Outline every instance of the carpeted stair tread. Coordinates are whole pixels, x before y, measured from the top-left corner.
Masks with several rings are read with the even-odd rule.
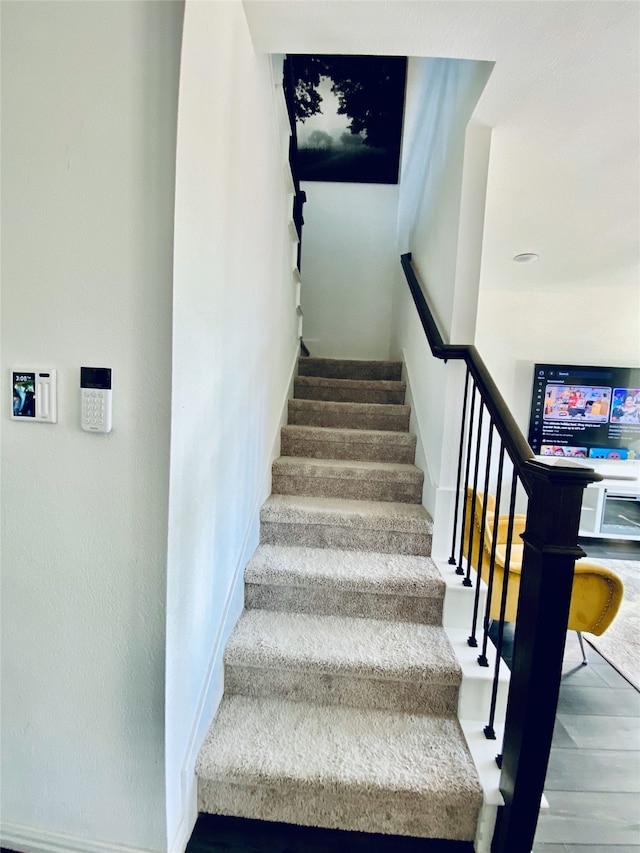
[[[368,461],[319,459],[312,458],[280,456],[273,462],[273,470],[279,473],[291,472],[295,475],[320,476],[342,479],[347,476],[357,479],[366,479],[373,476],[386,481],[400,480],[409,482],[422,481],[424,477],[423,471],[413,464]]]
[[[271,494],[260,510],[260,541],[264,544],[322,547],[391,553],[430,555],[432,535],[432,523],[429,515],[420,504]]]
[[[404,405],[368,403],[354,403],[296,399],[288,401],[288,423],[293,424],[360,429],[378,429],[388,431],[408,431],[409,427],[410,407]]]
[[[323,525],[340,524],[358,529],[374,529],[401,532],[432,532],[432,521],[424,506],[400,503],[283,495],[271,495],[263,505],[260,512],[261,522],[281,522]]]
[[[453,791],[466,791],[472,798],[481,792],[470,756],[457,720],[359,709],[324,707],[309,703],[293,703],[282,700],[258,699],[236,696],[223,699],[215,721],[205,740],[197,761],[197,773],[204,778],[233,780],[246,783],[287,780],[301,784],[337,784],[366,790],[415,791],[428,795],[444,788]],[[243,736],[233,738],[235,730]],[[291,749],[281,749],[286,743]]]
[[[313,426],[309,425],[287,425],[281,429],[281,455],[315,458],[344,459],[413,463],[415,457],[416,437],[413,433],[402,431],[372,430]]]
[[[406,389],[406,383],[401,381],[347,379],[320,377],[322,376],[297,376],[294,381],[294,398],[342,402],[357,402],[387,404],[404,404]]]
[[[429,557],[329,548],[269,545],[263,544],[258,547],[245,570],[245,608],[392,620],[432,625],[441,624],[445,584],[436,566]]]
[[[198,756],[199,811],[284,821],[299,824],[439,838],[472,839],[482,798],[481,788],[458,722],[455,718],[422,716],[358,708],[326,706],[261,697],[225,696]]]
[[[299,547],[293,546],[259,545],[245,570],[245,583],[294,586],[314,586],[320,589],[336,589],[341,592],[390,594],[416,597],[433,596],[444,598],[445,584],[437,567],[431,558],[422,556],[352,551],[341,549]]]
[[[386,361],[368,361],[344,359],[336,359],[313,357],[299,358],[298,367],[298,375],[303,376],[318,376],[328,378],[337,378],[361,380],[380,380],[397,381],[401,380],[402,370],[402,362]]]
[[[335,675],[347,675],[355,679],[371,677],[398,681],[416,679],[435,684],[460,685],[461,671],[443,627],[357,618],[273,612],[264,610],[252,610],[244,612],[229,640],[225,652],[225,664],[278,669],[285,668]]]
[[[281,456],[274,461],[272,471],[272,490],[274,494],[281,494],[334,497],[415,503],[421,503],[424,475],[422,470],[412,464],[346,460],[334,460]]]

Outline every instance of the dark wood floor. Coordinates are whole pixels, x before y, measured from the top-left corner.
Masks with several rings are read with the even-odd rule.
[[[533,853],[640,853],[640,693],[620,675],[593,649],[588,648],[589,666],[582,666],[577,640],[570,634],[567,642],[560,695],[545,791],[550,808],[541,810]]]
[[[586,553],[588,557],[608,559],[633,560],[640,560],[640,541],[634,540],[616,540],[591,537],[593,538],[580,538],[579,543]]]
[[[341,851],[352,851],[356,853],[473,853],[473,845],[469,843],[446,841],[432,841],[420,839],[294,826],[256,821],[200,815],[186,853],[337,853]]]
[[[590,663],[587,667],[580,666],[580,654],[575,635],[570,634],[567,641],[559,703],[545,791],[550,808],[541,810],[533,853],[640,853],[640,693],[631,685],[593,649],[588,648]],[[640,542],[588,539],[580,542],[589,557],[640,561]]]
[[[586,643],[589,664],[584,667],[576,632],[569,632],[566,640],[561,688],[545,789],[548,806],[540,812],[533,853],[640,853],[640,693],[601,656]],[[504,635],[503,658],[510,665],[513,642],[513,625],[506,625]]]
[[[640,853],[640,694],[593,649],[588,650],[590,666],[581,667],[579,650],[575,635],[570,634],[566,646],[562,683],[546,786],[546,796],[550,807],[541,811],[533,853]],[[640,542],[591,538],[580,542],[589,557],[640,561]]]

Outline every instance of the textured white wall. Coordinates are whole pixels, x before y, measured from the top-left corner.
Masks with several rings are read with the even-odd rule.
[[[397,261],[396,232],[398,185],[392,185],[319,182],[303,182],[302,186],[307,195],[302,241],[302,283],[301,296],[304,315],[303,337],[313,355],[344,358],[385,359],[389,356],[393,286]]]
[[[545,292],[532,292],[526,284],[531,267],[514,263],[513,276],[521,281],[522,291],[480,290],[476,345],[526,437],[528,429],[534,363],[552,363],[640,367],[640,290],[637,276],[633,270],[612,272],[604,278],[598,277],[591,281],[575,282],[572,292],[556,291],[552,286]],[[546,259],[542,258],[534,264],[544,264]]]
[[[270,491],[270,466],[298,350],[292,246],[287,228],[291,208],[284,181],[287,141],[278,134],[269,57],[254,55],[241,3],[186,2],[179,100],[175,230],[173,372],[167,614],[166,756],[168,837],[171,851],[187,838],[195,814],[194,760],[222,692],[222,652],[227,637],[242,607],[242,571],[258,540],[258,510]]]
[[[172,254],[177,93],[182,5],[174,2],[2,3],[2,498],[2,843],[20,850],[166,850],[164,779],[164,677],[166,537],[169,467]],[[58,368],[60,421],[55,425],[22,424],[9,421],[9,367],[15,363]],[[109,436],[86,434],[79,427],[79,367],[83,364],[113,367],[115,428]]]
[[[473,334],[480,265],[484,206],[481,201],[488,160],[488,132],[474,128],[465,130],[491,69],[490,63],[439,59],[411,59],[408,67],[407,130],[403,152],[399,205],[399,249],[412,252],[414,266],[424,288],[445,342],[468,343]],[[421,462],[427,473],[423,503],[432,514],[438,513],[439,490],[451,489],[457,457],[457,418],[460,393],[458,369],[432,357],[403,275],[396,274],[392,352],[404,357],[412,400],[412,427],[420,436]],[[434,541],[434,552],[441,543]]]
[[[536,222],[554,213],[552,197],[531,192],[530,184],[539,174],[540,165],[536,163],[537,174],[509,172],[507,152],[513,143],[512,134],[500,128],[493,131],[487,190],[487,215],[492,231],[507,217],[527,221],[530,234],[529,243],[512,240],[507,248],[497,246],[494,239],[486,235],[482,252],[497,268],[494,276],[483,272],[479,296],[476,343],[501,392],[512,409],[525,436],[528,429],[528,413],[535,362],[640,366],[640,290],[638,273],[640,248],[636,230],[633,252],[626,250],[615,231],[599,231],[585,209],[569,226],[576,236],[568,238],[563,252],[552,251]],[[504,211],[499,204],[506,185],[515,182],[523,201],[519,210]],[[637,209],[639,171],[636,158],[633,168],[629,169],[624,194],[634,196]],[[591,231],[593,252],[577,258],[577,236]],[[521,251],[537,251],[541,258],[532,264],[515,264],[512,256]],[[603,175],[584,170],[583,182],[601,181]],[[620,248],[613,262],[604,262],[601,256],[610,252],[617,244]],[[585,189],[577,183],[565,191],[578,198]],[[629,97],[629,110],[638,113],[638,95]],[[602,207],[607,208],[610,185],[602,195]]]
[[[412,59],[409,64],[410,111],[410,129],[405,139],[399,202],[399,235],[402,251],[412,251],[413,262],[429,295],[431,305],[445,340],[449,340],[452,330],[454,301],[456,292],[456,269],[473,242],[474,255],[479,255],[482,231],[470,225],[463,244],[459,250],[459,240],[466,133],[466,127],[492,69],[492,63],[447,59]],[[467,181],[471,182],[477,173],[486,175],[487,161],[474,163],[467,157]],[[482,226],[483,206],[474,216]],[[478,190],[474,185],[470,195],[477,198]],[[478,264],[475,285],[477,291],[479,272]]]

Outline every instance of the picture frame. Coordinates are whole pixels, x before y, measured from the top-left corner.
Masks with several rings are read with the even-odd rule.
[[[287,70],[292,84],[297,140],[297,173],[300,181],[317,181],[398,184],[407,65],[407,57],[371,56],[288,55]]]

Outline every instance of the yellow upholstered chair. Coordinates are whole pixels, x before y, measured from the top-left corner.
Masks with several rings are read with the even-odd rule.
[[[613,571],[591,560],[579,559],[575,564],[568,628],[577,632],[583,656],[583,663],[587,663],[581,632],[588,632],[599,636],[609,627],[617,613],[623,597],[624,589],[622,581]],[[481,537],[484,493],[476,492],[474,513],[473,491],[468,488],[466,508],[463,551],[466,557],[469,549],[469,532],[473,513],[473,533],[471,539],[471,566],[478,571],[481,538],[483,554],[482,558],[481,577],[488,584],[488,580],[494,530],[495,498],[488,494],[484,536]],[[515,621],[517,609],[524,546],[519,535],[524,532],[526,517],[516,513],[513,523],[512,541],[508,571],[507,597],[504,621]],[[499,619],[504,577],[509,527],[508,516],[499,516],[496,536],[495,567],[489,615],[491,619]]]

